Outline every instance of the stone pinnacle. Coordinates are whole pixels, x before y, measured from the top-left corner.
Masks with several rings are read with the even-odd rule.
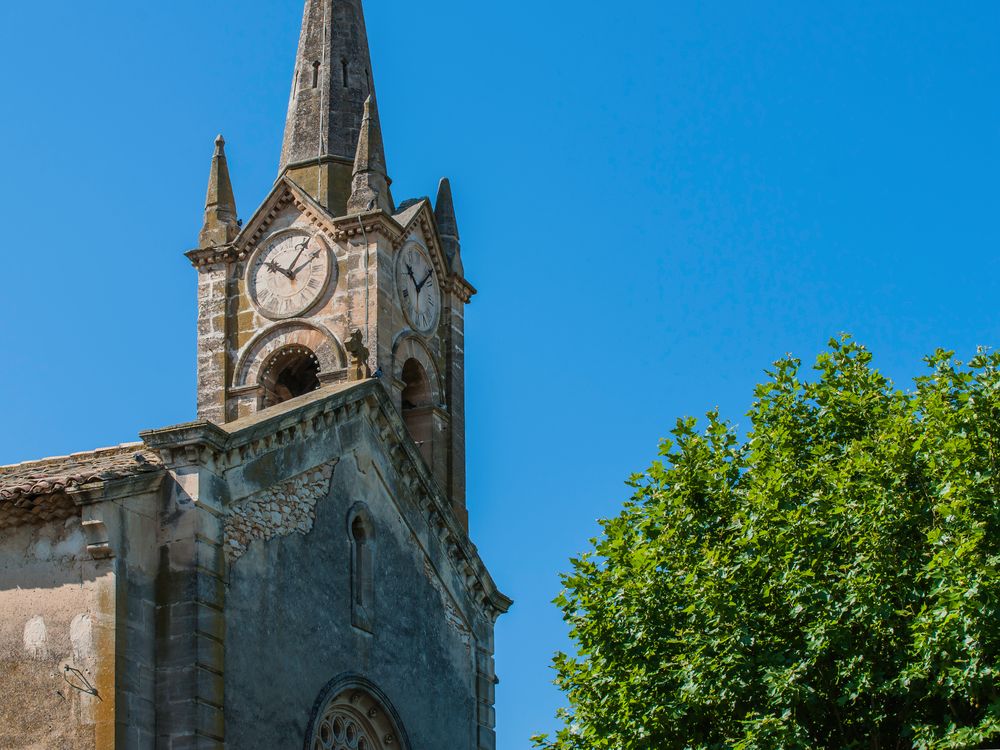
[[[377,106],[373,97],[369,95],[364,104],[364,113],[354,162],[351,194],[346,208],[349,214],[380,210],[390,214],[395,212],[389,187],[390,183],[386,171],[384,148]]]
[[[464,273],[461,257],[460,238],[454,206],[450,180],[445,177],[440,180],[435,206],[435,217],[444,250],[453,271],[461,275]]]
[[[236,205],[225,152],[225,141],[221,133],[215,140],[215,151],[212,159],[205,206],[205,222],[199,236],[199,246],[203,248],[224,245],[234,240],[239,231]]]

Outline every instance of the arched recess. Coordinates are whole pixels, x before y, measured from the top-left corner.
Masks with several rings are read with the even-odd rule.
[[[305,740],[304,750],[410,750],[410,743],[397,713],[385,694],[370,681],[358,675],[349,674],[333,679],[321,692],[314,706]]]
[[[444,391],[440,374],[426,346],[416,334],[410,333],[404,333],[399,336],[394,343],[393,349],[392,372],[397,383],[405,383],[404,368],[409,360],[414,360],[420,364],[426,374],[432,406],[442,406],[444,402]]]
[[[447,447],[446,416],[443,410],[444,402],[444,392],[440,375],[430,354],[422,340],[414,334],[402,334],[394,343],[392,369],[395,384],[398,389],[400,412],[408,432],[428,467],[441,482],[445,481]]]
[[[277,325],[261,333],[250,342],[238,358],[233,387],[237,388],[262,384],[263,369],[272,361],[273,356],[281,350],[298,347],[307,349],[314,354],[319,365],[319,378],[346,369],[348,362],[346,353],[342,344],[327,328],[314,323],[301,320],[291,320]]]
[[[375,582],[374,578],[375,568],[376,542],[375,527],[369,509],[364,503],[358,502],[349,511],[347,529],[351,545],[351,588],[352,622],[354,626],[369,632],[374,632]]]
[[[435,442],[437,421],[435,411],[435,403],[428,374],[422,364],[416,358],[409,358],[403,364],[400,377],[403,387],[400,396],[400,412],[407,430],[427,465],[433,469],[436,449]]]

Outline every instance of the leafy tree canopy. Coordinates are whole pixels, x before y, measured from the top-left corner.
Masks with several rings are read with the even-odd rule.
[[[557,737],[535,737],[535,746],[552,750],[715,750],[842,750],[846,748],[973,748],[1000,736],[998,657],[1000,653],[1000,477],[1000,355],[982,351],[965,366],[943,350],[928,358],[929,371],[903,393],[871,366],[871,353],[845,336],[817,359],[818,377],[803,378],[799,359],[781,359],[756,390],[747,439],[712,411],[701,431],[695,419],[681,419],[650,469],[629,481],[634,493],[619,517],[606,521],[592,551],[573,561],[557,603],[571,626],[578,656],[556,655],[557,683],[569,699]]]

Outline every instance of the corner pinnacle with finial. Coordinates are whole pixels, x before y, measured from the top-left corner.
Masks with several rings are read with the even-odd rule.
[[[442,245],[453,272],[464,276],[464,270],[461,257],[461,249],[460,238],[454,206],[452,191],[449,178],[443,177],[439,184],[435,205],[435,217]]]
[[[383,140],[377,106],[373,98],[370,94],[365,102],[363,119],[358,142],[353,170],[352,189],[347,206],[348,214],[364,213],[377,210],[381,210],[390,215],[394,213],[394,206],[390,190],[391,181],[387,177],[386,163]]]
[[[225,140],[221,134],[216,137],[206,197],[205,214],[205,221],[199,236],[199,246],[203,248],[220,246],[232,242],[239,233],[239,227],[235,200],[225,152]]]

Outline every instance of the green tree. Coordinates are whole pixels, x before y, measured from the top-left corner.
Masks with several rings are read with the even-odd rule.
[[[802,377],[799,359],[781,359],[756,390],[746,440],[713,411],[700,431],[696,419],[680,420],[653,466],[628,482],[635,492],[619,517],[605,521],[592,551],[575,560],[557,602],[571,628],[579,655],[556,655],[557,683],[569,699],[557,737],[535,737],[535,746],[549,749],[840,750],[847,748],[975,748],[1000,735],[998,660],[1000,653],[1000,356],[982,351],[965,366],[943,350],[928,358],[929,372],[908,392],[899,391],[871,365],[871,353],[845,336],[818,358],[815,377]]]

